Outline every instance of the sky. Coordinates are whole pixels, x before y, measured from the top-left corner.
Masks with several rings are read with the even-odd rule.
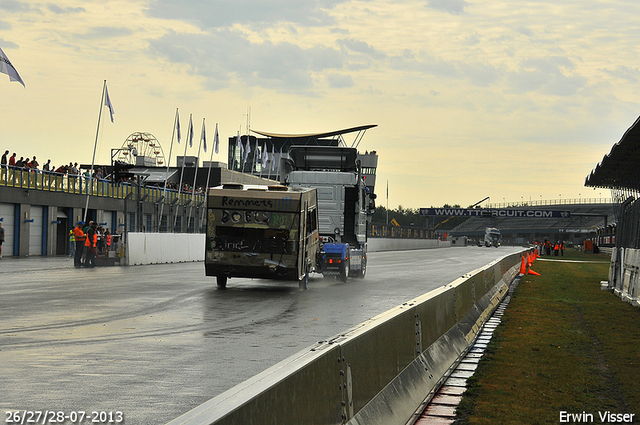
[[[192,115],[196,142],[186,155],[195,155],[204,118],[209,143],[217,123],[221,140],[220,153],[212,158],[226,163],[227,139],[246,128],[267,132],[296,134],[328,131],[369,124],[378,125],[365,133],[358,150],[378,152],[377,184],[378,206],[413,208],[459,204],[465,208],[488,196],[491,203],[609,197],[609,191],[584,187],[585,178],[638,117],[640,86],[640,3],[634,0],[507,1],[503,0],[171,0],[32,1],[0,0],[0,45],[26,84],[26,88],[0,73],[0,149],[59,165],[67,162],[91,163],[96,137],[98,141],[96,163],[109,164],[111,149],[120,148],[132,132],[153,133],[168,157],[177,109],[183,134]],[[100,100],[105,79],[115,113],[113,124]],[[184,144],[173,144],[170,165],[184,152]],[[354,141],[355,133],[344,137],[349,145]],[[200,159],[210,160],[210,151]]]

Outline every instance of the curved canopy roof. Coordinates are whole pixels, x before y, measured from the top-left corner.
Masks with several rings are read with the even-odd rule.
[[[605,155],[602,160],[595,168],[585,180],[585,186],[615,189],[626,189],[640,192],[640,117],[635,122],[625,133],[622,138],[618,143],[614,144],[609,154]]]
[[[371,124],[344,129],[321,133],[297,134],[282,134],[266,132],[263,131],[251,130],[253,132],[267,137],[276,138],[292,139],[301,138],[319,138],[337,136],[344,134],[360,131],[366,130],[377,126],[377,124]]]

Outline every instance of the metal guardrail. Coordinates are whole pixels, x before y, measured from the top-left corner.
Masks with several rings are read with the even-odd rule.
[[[104,180],[78,175],[65,174],[40,170],[30,170],[3,165],[0,169],[0,186],[43,191],[65,193],[122,199],[126,198],[130,194],[138,194],[138,186],[130,183],[114,183],[108,180]],[[144,197],[149,202],[156,202],[175,203],[178,196],[178,191],[173,189],[166,189],[166,195],[163,187],[140,186],[140,198]],[[178,205],[187,205],[192,199],[192,193],[180,192]],[[195,194],[196,204],[204,202],[205,194]]]
[[[613,204],[614,200],[611,198],[606,198],[601,197],[597,198],[575,198],[543,200],[522,200],[519,202],[508,202],[487,204],[485,208],[493,209],[502,208],[519,207],[542,206],[570,205],[591,204]]]

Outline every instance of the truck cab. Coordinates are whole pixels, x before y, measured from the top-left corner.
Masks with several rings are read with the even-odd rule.
[[[335,276],[345,281],[350,276],[363,278],[366,272],[368,215],[375,197],[365,185],[356,148],[317,146],[295,146],[290,149],[290,159],[285,161],[282,184],[293,187],[316,188],[318,195],[318,215],[321,249],[319,262],[323,276]]]

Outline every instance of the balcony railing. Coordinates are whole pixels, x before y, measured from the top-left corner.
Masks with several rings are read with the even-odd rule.
[[[33,190],[112,198],[117,199],[124,199],[130,194],[136,195],[138,189],[137,185],[126,182],[116,183],[106,180],[79,175],[66,174],[40,170],[26,169],[3,165],[0,168],[0,187],[10,187]],[[152,202],[177,203],[180,205],[187,205],[192,199],[194,195],[190,192],[181,191],[177,202],[178,191],[174,189],[167,189],[165,194],[164,187],[146,186],[142,185],[140,189],[140,197],[146,196],[145,201]],[[195,204],[201,204],[205,199],[205,194],[195,193]]]

